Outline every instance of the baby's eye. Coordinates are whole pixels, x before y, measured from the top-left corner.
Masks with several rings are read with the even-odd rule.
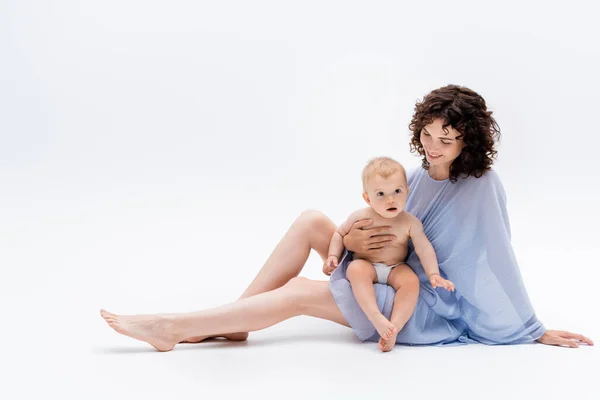
[[[395,194],[400,194],[402,192],[401,189],[396,189],[395,192]]]
[[[378,191],[376,195],[379,197],[381,197],[385,194],[384,193],[380,191],[379,193]]]

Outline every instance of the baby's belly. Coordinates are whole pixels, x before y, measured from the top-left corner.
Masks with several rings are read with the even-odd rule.
[[[407,256],[407,247],[405,246],[400,247],[396,246],[390,246],[390,247],[382,249],[376,254],[370,258],[365,255],[357,254],[355,252],[354,258],[358,258],[367,260],[371,262],[382,263],[388,265],[393,265],[404,262]]]

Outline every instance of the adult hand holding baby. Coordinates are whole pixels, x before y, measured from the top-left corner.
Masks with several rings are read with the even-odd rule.
[[[390,244],[396,236],[387,232],[391,231],[391,226],[381,226],[373,228],[365,228],[372,224],[372,220],[368,219],[363,220],[360,220],[353,224],[351,229],[343,239],[344,247],[350,251],[369,257],[371,257],[376,254],[381,249]]]

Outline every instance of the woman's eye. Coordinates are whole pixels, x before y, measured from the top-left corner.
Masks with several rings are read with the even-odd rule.
[[[423,132],[422,131],[423,135],[428,136],[430,136],[430,134],[424,131]]]
[[[442,142],[444,141],[440,142],[445,145],[449,145],[451,143],[447,142]]]

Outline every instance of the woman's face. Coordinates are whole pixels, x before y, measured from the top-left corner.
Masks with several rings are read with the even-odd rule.
[[[437,119],[427,125],[421,130],[420,141],[425,151],[427,160],[431,167],[437,168],[442,167],[449,168],[452,163],[460,154],[464,147],[464,143],[462,139],[457,139],[461,134],[450,126],[445,127],[447,131],[442,130],[444,121],[441,119]]]

